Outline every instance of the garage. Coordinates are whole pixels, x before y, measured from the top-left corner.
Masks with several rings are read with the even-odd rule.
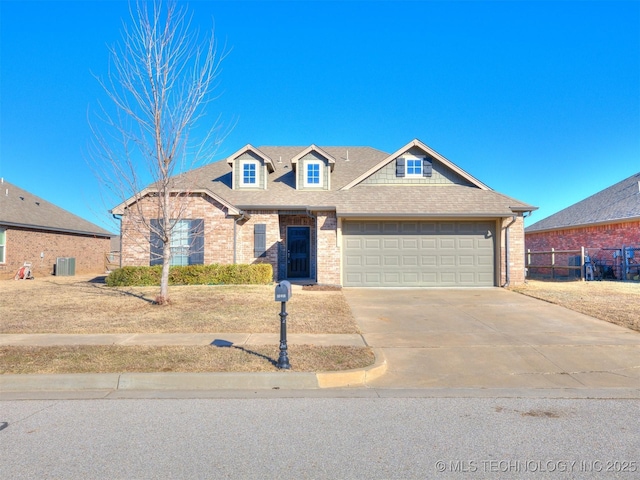
[[[342,225],[343,249],[343,285],[354,287],[436,287],[441,286],[454,287],[495,286],[495,235],[496,225],[494,221],[399,221],[345,220]]]

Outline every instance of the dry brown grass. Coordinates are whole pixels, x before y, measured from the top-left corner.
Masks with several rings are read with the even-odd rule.
[[[59,333],[76,334],[99,333],[208,333],[213,332],[236,333],[278,333],[280,324],[279,320],[280,304],[274,301],[274,286],[178,286],[170,288],[171,305],[161,306],[152,304],[159,288],[147,287],[111,288],[89,277],[45,277],[27,281],[0,281],[0,333]],[[358,328],[341,291],[307,291],[297,288],[286,308],[289,314],[287,328],[290,333],[359,333]]]
[[[529,280],[526,284],[509,288],[512,290],[523,294],[550,302],[593,317],[635,330],[640,332],[640,283],[635,282],[605,281],[596,281],[584,282],[580,281],[566,282],[557,282],[533,280]]]
[[[8,334],[53,333],[81,334],[98,333],[278,333],[280,326],[280,303],[274,301],[274,286],[195,286],[170,288],[171,305],[165,306],[153,305],[158,288],[111,288],[104,285],[102,278],[79,277],[43,277],[28,281],[0,281],[0,333]],[[271,346],[222,348],[211,346],[168,347],[134,346],[12,347],[0,347],[0,374],[19,373],[93,373],[144,372],[241,372],[274,371],[279,352],[278,345]],[[341,291],[305,291],[295,287],[292,299],[287,305],[288,314],[287,327],[289,333],[359,333],[358,327]],[[294,345],[289,347],[292,369],[298,371],[329,371],[364,367],[373,363],[374,357],[370,348],[334,346],[324,347]]]
[[[71,347],[0,347],[0,374],[37,374],[86,373],[209,372],[266,372],[279,370],[275,367],[279,354],[278,346],[229,347],[199,346],[177,347],[119,346],[73,346]],[[302,345],[290,346],[288,350],[292,371],[306,372],[342,370],[365,367],[373,363],[374,356],[370,348],[337,346],[325,347]]]

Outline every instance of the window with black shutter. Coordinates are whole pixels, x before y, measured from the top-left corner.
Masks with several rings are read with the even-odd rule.
[[[254,257],[260,257],[266,255],[266,224],[254,224]]]

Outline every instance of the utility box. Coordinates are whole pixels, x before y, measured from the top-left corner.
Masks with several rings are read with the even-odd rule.
[[[275,302],[287,302],[291,298],[292,292],[291,283],[285,280],[276,285],[275,291]]]
[[[56,261],[54,274],[57,276],[75,276],[75,257],[57,257]]]

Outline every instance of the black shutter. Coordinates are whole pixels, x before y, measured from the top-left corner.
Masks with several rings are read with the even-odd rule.
[[[189,265],[200,265],[204,264],[204,222],[202,219],[190,220],[189,231],[190,238],[189,245]]]
[[[254,224],[254,257],[259,257],[264,255],[266,251],[266,224]]]
[[[432,163],[428,158],[424,158],[423,161],[423,177],[431,177],[432,175]]]
[[[150,266],[161,265],[163,261],[163,242],[159,234],[161,231],[161,224],[159,219],[151,219],[150,224]]]
[[[405,177],[405,159],[403,158],[398,158],[396,161],[396,176],[399,177]]]

